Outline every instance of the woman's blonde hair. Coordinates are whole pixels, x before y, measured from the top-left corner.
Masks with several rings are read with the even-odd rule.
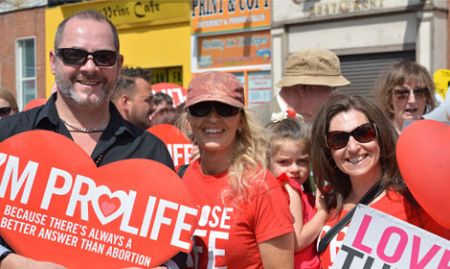
[[[223,195],[224,201],[229,201],[229,199],[235,203],[240,201],[249,199],[249,191],[251,187],[256,185],[265,184],[265,180],[267,163],[266,150],[267,152],[268,141],[265,130],[257,123],[253,116],[246,109],[242,109],[240,114],[242,125],[242,130],[238,130],[230,163],[228,178],[230,187],[224,190]]]

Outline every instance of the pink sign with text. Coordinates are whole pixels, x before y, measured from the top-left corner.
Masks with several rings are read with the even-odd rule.
[[[343,268],[347,269],[374,268],[419,268],[440,269],[449,268],[450,256],[450,241],[386,214],[364,205],[358,205],[341,248],[333,262],[332,269],[338,269]]]

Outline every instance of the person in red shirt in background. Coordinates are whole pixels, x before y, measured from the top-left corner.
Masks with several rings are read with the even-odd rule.
[[[380,109],[373,103],[361,97],[351,97],[343,95],[337,95],[329,100],[317,116],[313,125],[312,134],[311,160],[315,177],[316,183],[324,197],[330,215],[319,237],[322,241],[327,232],[350,211],[352,210],[365,194],[372,191],[375,187],[379,189],[378,195],[374,195],[374,199],[367,205],[371,207],[429,231],[445,238],[450,238],[450,232],[438,224],[420,208],[407,188],[401,176],[396,162],[395,147],[397,139],[397,134],[393,126]],[[329,243],[320,254],[321,264],[324,269],[329,269],[341,246],[348,228],[348,224],[334,235]],[[319,240],[319,251],[321,245]]]
[[[293,222],[289,209],[287,198],[282,186],[269,172],[265,170],[267,142],[263,131],[253,121],[244,108],[244,89],[234,75],[221,72],[207,72],[196,76],[191,82],[188,89],[186,106],[188,111],[188,118],[194,138],[199,148],[200,158],[189,165],[184,174],[183,179],[200,209],[199,221],[195,234],[196,238],[193,253],[193,266],[200,269],[211,268],[271,268],[275,269],[293,268],[294,241]]]

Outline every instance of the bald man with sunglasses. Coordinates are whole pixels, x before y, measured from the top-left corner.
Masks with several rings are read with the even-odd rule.
[[[90,155],[98,167],[116,161],[132,158],[141,158],[155,160],[173,169],[171,157],[165,145],[158,139],[143,129],[139,128],[124,120],[110,100],[123,62],[123,57],[119,52],[119,42],[117,30],[104,16],[94,11],[83,11],[64,20],[58,27],[55,38],[54,51],[50,52],[50,61],[52,72],[55,77],[57,91],[51,96],[46,104],[37,108],[12,116],[0,121],[0,142],[16,134],[35,129],[47,130],[59,133],[71,139]],[[29,269],[52,268],[64,268],[50,262],[35,261],[12,252],[5,241],[1,239],[0,254],[0,269],[9,268],[25,268]]]

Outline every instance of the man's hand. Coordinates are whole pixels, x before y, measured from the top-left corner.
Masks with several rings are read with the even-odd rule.
[[[9,254],[0,264],[0,269],[25,269],[23,268],[30,269],[66,269],[63,266],[49,262],[41,261],[36,261],[32,259],[16,254]]]

